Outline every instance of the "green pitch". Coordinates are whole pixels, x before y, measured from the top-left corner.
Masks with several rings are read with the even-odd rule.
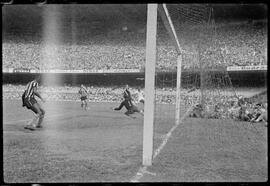
[[[142,151],[143,117],[139,114],[135,114],[135,120],[124,115],[124,109],[120,112],[115,112],[110,108],[118,105],[118,103],[89,103],[89,111],[81,110],[79,102],[47,102],[44,106],[46,113],[43,124],[44,128],[34,131],[25,130],[23,127],[27,120],[32,118],[32,113],[21,107],[21,102],[13,100],[3,100],[3,157],[4,181],[8,183],[45,182],[129,182],[142,165]],[[146,174],[138,181],[164,182],[177,181],[181,182],[190,181],[267,181],[267,138],[266,134],[267,128],[262,124],[251,124],[244,122],[234,122],[226,120],[208,120],[188,118],[174,131],[165,146],[154,160],[152,166],[147,169],[156,175]],[[174,112],[172,107],[168,105],[157,105],[165,111],[155,123],[154,130],[154,149],[158,148],[164,137],[174,124],[171,116]]]

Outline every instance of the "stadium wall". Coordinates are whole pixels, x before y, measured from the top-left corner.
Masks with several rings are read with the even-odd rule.
[[[50,80],[50,85],[70,85],[75,86],[83,84],[94,86],[118,86],[128,84],[131,86],[144,86],[144,72],[130,73],[28,73],[26,72],[8,73],[3,72],[2,75],[2,84],[25,84],[31,80],[35,79],[35,76],[40,74],[44,78],[49,77],[51,81]],[[229,75],[231,79],[233,86],[238,87],[267,87],[267,71],[228,71]],[[165,80],[170,87],[174,83],[176,83],[176,72],[165,72],[161,73],[157,73],[157,79]],[[199,75],[199,72],[195,72],[190,75]],[[157,86],[159,86],[161,82],[157,81]],[[183,72],[183,77],[186,73],[190,72]],[[216,73],[222,73],[217,71]],[[52,81],[56,79],[58,81]],[[164,87],[164,80],[163,82],[162,82]]]

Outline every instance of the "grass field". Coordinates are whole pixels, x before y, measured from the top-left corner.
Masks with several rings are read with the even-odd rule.
[[[143,116],[137,113],[135,120],[124,115],[125,110],[118,112],[111,110],[119,103],[90,103],[90,110],[86,111],[81,110],[79,102],[69,101],[49,101],[43,105],[46,111],[46,115],[44,119],[44,128],[33,131],[24,130],[23,126],[33,117],[31,112],[21,107],[21,100],[3,100],[3,150],[4,182],[9,183],[19,183],[30,182],[34,183],[55,182],[130,182],[142,167],[142,150]],[[188,118],[174,130],[165,146],[155,158],[152,166],[148,167],[146,172],[136,181],[141,182],[181,182],[220,181],[263,182],[268,180],[267,160],[267,127],[262,123],[252,124],[245,122],[234,122],[227,120],[208,120]],[[174,125],[172,118],[168,116],[174,111],[166,105],[159,105],[159,110],[167,111],[157,115],[154,131],[154,150],[158,148],[166,135]]]

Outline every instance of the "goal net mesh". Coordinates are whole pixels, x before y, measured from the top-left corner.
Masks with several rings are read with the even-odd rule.
[[[200,4],[187,4],[179,5],[170,4],[166,6],[181,47],[181,56],[182,60],[181,73],[180,106],[180,123],[184,116],[190,117],[205,118],[226,119],[231,118],[230,114],[229,107],[237,98],[226,69],[225,63],[225,59],[226,46],[218,42],[213,15],[213,10],[211,6]],[[161,16],[158,16],[157,35],[157,51],[155,97],[156,97],[155,116],[155,125],[161,125],[167,123],[174,124],[175,115],[177,71],[177,57],[179,54],[174,43],[168,33],[164,21]],[[185,113],[190,110],[190,113]]]
[[[227,53],[226,43],[222,43],[217,33],[216,24],[213,18],[213,9],[207,5],[188,4],[180,5],[170,4],[166,6],[181,47],[181,59],[182,57],[181,74],[180,103],[176,103],[177,65],[177,57],[179,54],[173,38],[169,36],[161,16],[158,13],[157,38],[157,53],[155,83],[155,105],[154,128],[154,159],[157,154],[164,141],[173,128],[179,124],[184,136],[189,134],[184,132],[187,128],[186,124],[192,126],[198,122],[206,127],[206,139],[210,140],[218,148],[228,145],[238,147],[239,153],[248,154],[253,153],[252,149],[259,145],[265,141],[262,134],[251,124],[240,123],[235,121],[239,115],[239,110],[231,109],[239,103],[239,98],[232,84],[226,68],[226,61],[229,56]],[[248,140],[243,146],[231,128],[244,134],[237,134],[242,136],[241,140]],[[180,113],[179,122],[176,124],[176,104],[180,104]]]

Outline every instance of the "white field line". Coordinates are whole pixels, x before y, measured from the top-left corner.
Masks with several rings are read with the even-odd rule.
[[[154,152],[153,159],[154,160],[164,147],[168,141],[168,140],[171,136],[173,131],[179,126],[179,124],[183,122],[183,121],[193,108],[193,106],[188,109],[188,110],[180,119],[179,123],[175,124],[165,136],[165,137],[162,142],[159,146]],[[131,182],[139,182],[139,179],[141,179],[145,173],[152,175],[157,175],[154,173],[150,173],[152,172],[147,171],[147,166],[143,166],[141,167],[140,167],[138,172],[136,174],[131,180]]]
[[[18,120],[12,121],[2,122],[5,124],[14,124],[22,122],[27,122],[28,120],[28,122],[32,120],[33,119],[21,119],[23,120]],[[64,114],[56,114],[50,115],[46,117],[43,118],[45,119],[51,119],[58,116],[64,116],[72,113],[66,113]]]

